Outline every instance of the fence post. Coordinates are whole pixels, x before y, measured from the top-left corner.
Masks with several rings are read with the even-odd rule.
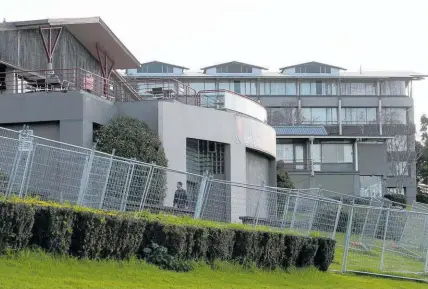
[[[332,239],[335,240],[337,230],[340,218],[340,214],[342,209],[343,203],[343,197],[341,197],[340,200],[340,205],[339,203],[336,215],[335,223],[332,236]]]
[[[290,226],[290,229],[294,229],[295,221],[297,210],[299,199],[300,190],[298,189],[297,191],[295,204],[294,206],[292,218]]]
[[[26,197],[28,193],[28,188],[30,183],[32,170],[33,169],[34,159],[37,147],[37,142],[32,137],[32,148],[31,153],[32,151],[31,157],[29,169],[27,174],[28,176],[26,180],[24,185],[24,189],[22,193],[22,197]]]
[[[120,207],[120,211],[125,211],[126,209],[126,202],[128,198],[130,188],[134,172],[135,166],[135,162],[132,162],[136,159],[131,159],[132,163],[130,163],[130,166],[128,170],[127,177],[124,190],[123,190],[121,203]]]
[[[253,227],[257,226],[258,225],[260,209],[260,204],[264,191],[265,190],[261,191],[260,192],[257,204],[255,215],[253,219]],[[263,181],[262,184],[263,190],[265,187],[265,181]]]
[[[114,154],[115,154],[115,150],[114,148],[110,157],[110,161],[106,174],[106,179],[104,184],[103,187],[101,194],[100,200],[99,209],[102,209],[103,208],[103,204],[105,199],[106,192],[109,180],[111,170],[113,162]]]
[[[22,155],[22,151],[23,145],[22,146],[23,139],[23,135],[26,128],[25,124],[20,132],[19,130],[18,142],[18,146],[17,149],[12,166],[8,183],[5,194],[6,196],[10,196],[12,192],[16,177],[17,172]]]
[[[89,181],[89,176],[91,171],[92,165],[93,160],[95,152],[96,144],[94,144],[89,155],[86,159],[83,170],[82,175],[77,203],[77,205],[82,205],[85,196]]]
[[[23,193],[25,186],[26,182],[26,178],[29,170],[29,166],[31,166],[30,160],[32,160],[33,145],[33,141],[32,132],[29,132],[28,128],[30,127],[26,126],[24,133],[24,137],[22,139],[22,144],[20,144],[21,150],[27,152],[26,156],[25,165],[22,176],[19,193],[18,195],[19,197],[23,197]]]
[[[310,234],[310,230],[311,232],[313,226],[314,220],[316,216],[317,211],[320,200],[320,198],[318,194],[317,197],[315,200],[316,203],[315,203],[311,217],[311,218],[308,225],[308,234]]]
[[[388,228],[389,219],[390,213],[390,208],[387,209],[386,217],[384,233],[382,247],[381,257],[380,264],[380,271],[382,271],[383,270],[384,260],[385,247],[386,239]]]
[[[153,175],[155,169],[153,161],[152,164],[149,169],[148,176],[147,174],[147,179],[143,192],[142,199],[141,199],[139,211],[143,210],[144,208],[145,203],[147,195],[151,185],[151,182]]]
[[[282,220],[281,225],[281,229],[284,229],[286,225],[286,221],[288,213],[288,209],[289,205],[290,194],[286,194],[286,201],[284,205],[284,209],[282,218],[281,218]]]
[[[206,190],[207,190],[209,173],[207,170],[203,175],[199,189],[198,195],[197,196],[197,200],[195,209],[194,216],[195,219],[199,219],[202,215],[202,210],[203,204],[205,200]]]
[[[351,204],[351,209],[349,215],[348,224],[345,237],[345,246],[342,261],[342,266],[341,271],[342,273],[346,272],[347,268],[348,255],[349,253],[350,242],[352,231],[352,226],[354,210],[354,203]]]

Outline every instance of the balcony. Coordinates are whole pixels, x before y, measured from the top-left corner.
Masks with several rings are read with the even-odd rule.
[[[278,169],[282,171],[291,172],[315,172],[313,173],[322,172],[355,172],[355,166],[353,162],[343,163],[337,163],[315,162],[308,158],[304,159],[282,160],[283,159],[278,160]]]
[[[49,93],[54,92],[83,91],[110,101],[120,101],[118,102],[139,100],[140,98],[138,94],[132,86],[124,80],[121,76],[116,74],[111,77],[117,80],[106,79],[101,76],[79,68],[73,68],[69,69],[60,69],[32,71],[17,70],[0,73],[0,94],[17,94],[43,92]]]
[[[262,122],[267,123],[267,112],[266,108],[256,101],[246,96],[242,95],[226,90],[205,90],[199,92],[197,96],[197,105],[203,107],[207,107],[229,111],[231,111],[254,118]]]

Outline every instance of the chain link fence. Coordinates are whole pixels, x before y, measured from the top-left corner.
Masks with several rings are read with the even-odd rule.
[[[6,196],[35,197],[45,200],[67,203],[105,210],[134,211],[148,210],[155,213],[164,213],[220,222],[242,223],[252,226],[262,226],[270,230],[288,232],[295,234],[323,236],[337,240],[335,265],[343,272],[359,272],[417,277],[426,280],[428,272],[428,205],[415,203],[409,208],[385,199],[367,198],[317,188],[304,190],[272,187],[262,184],[246,184],[214,179],[209,172],[199,175],[123,158],[110,154],[54,141],[35,136],[27,128],[19,132],[0,128],[0,192]]]

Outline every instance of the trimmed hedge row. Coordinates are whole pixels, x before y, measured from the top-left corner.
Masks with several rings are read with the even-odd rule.
[[[428,194],[420,193],[419,192],[416,196],[416,201],[420,203],[423,203],[428,204]]]
[[[0,201],[0,250],[4,251],[9,249],[18,250],[28,246],[38,246],[51,253],[68,254],[81,258],[100,259],[110,258],[117,259],[126,259],[132,256],[143,257],[144,249],[154,243],[167,248],[169,254],[183,260],[204,260],[211,262],[217,260],[238,262],[244,265],[254,263],[259,267],[269,269],[281,268],[285,269],[292,266],[303,267],[314,265],[320,270],[326,271],[333,260],[335,244],[334,240],[322,238],[312,238],[288,235],[276,232],[268,232],[229,228],[220,228],[186,225],[178,225],[163,223],[156,220],[101,213],[58,206],[48,206],[32,205],[16,202]]]

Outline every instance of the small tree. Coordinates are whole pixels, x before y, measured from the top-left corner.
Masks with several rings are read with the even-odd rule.
[[[139,161],[147,163],[154,163],[165,168],[168,164],[161,142],[156,134],[143,122],[137,119],[126,116],[120,116],[113,119],[106,125],[100,128],[96,133],[97,149],[110,154],[114,149],[117,156],[128,158],[134,158]],[[163,170],[158,170],[154,173],[152,181],[156,186],[150,186],[148,194],[145,199],[147,204],[162,204],[165,197],[166,185],[166,172]],[[135,202],[134,207],[127,206],[127,210],[133,210],[138,209],[139,203],[143,195],[144,187],[147,183],[147,169],[138,169],[134,171],[129,194]],[[115,185],[111,182],[110,186]]]
[[[293,183],[290,178],[287,172],[283,170],[283,166],[281,166],[281,162],[277,162],[277,187],[282,188],[294,189],[295,188]],[[278,218],[282,218],[286,204],[287,195],[284,192],[280,191],[279,192],[277,196],[277,201],[278,207],[277,205]]]
[[[394,139],[388,140],[387,145],[389,168],[388,175],[394,177],[396,181],[395,187],[397,188],[398,192],[403,191],[405,180],[410,177],[410,169],[412,164],[416,164],[422,152],[414,139],[415,132],[413,124],[404,124],[400,119],[400,115],[393,111],[387,112],[383,111],[381,115],[382,123],[382,129],[385,135],[389,135],[394,136]]]
[[[269,124],[272,125],[296,125],[300,124],[303,119],[302,109],[298,108],[296,103],[290,102],[284,102],[281,107],[274,108],[274,110],[271,109],[269,116]]]

